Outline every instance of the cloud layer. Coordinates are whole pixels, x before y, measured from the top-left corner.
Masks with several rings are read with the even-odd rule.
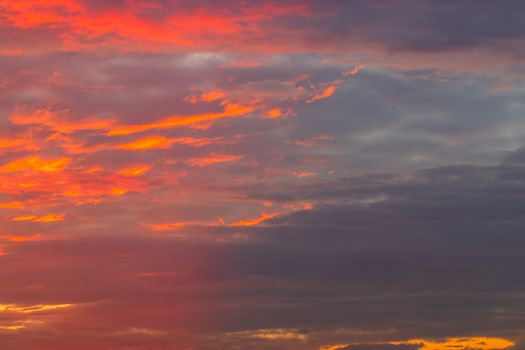
[[[524,343],[525,313],[523,307],[525,175],[524,78],[524,3],[520,1],[241,1],[0,1],[0,135],[0,330],[0,347],[7,350],[96,350],[213,350],[217,349],[354,350],[521,349]]]

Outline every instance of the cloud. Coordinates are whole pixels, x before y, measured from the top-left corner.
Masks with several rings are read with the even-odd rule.
[[[502,349],[523,347],[523,217],[525,141],[523,68],[523,3],[518,1],[351,1],[170,1],[32,0],[0,3],[0,125],[0,319],[0,347],[7,350],[92,349],[133,350],[218,350],[463,349]]]
[[[218,5],[210,1],[203,1],[198,3],[154,1],[146,3],[116,3],[111,6],[101,6],[99,1],[73,1],[53,2],[28,1],[23,4],[6,4],[0,9],[3,16],[2,30],[17,33],[18,39],[4,43],[4,51],[11,52],[52,49],[84,49],[116,47],[139,50],[176,50],[221,51],[257,50],[265,52],[288,52],[309,49],[325,51],[336,51],[374,46],[395,52],[437,53],[476,49],[522,56],[519,43],[523,41],[525,34],[518,15],[523,9],[521,1],[510,1],[503,5],[488,1],[463,1],[453,4],[431,1],[423,3],[411,0],[401,0],[388,3],[377,1],[364,3],[359,1],[339,2],[289,1],[284,4],[274,1],[257,1],[253,2],[227,1]]]

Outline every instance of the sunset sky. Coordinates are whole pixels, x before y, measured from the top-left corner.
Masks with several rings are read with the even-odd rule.
[[[525,350],[525,0],[0,0],[0,350]]]

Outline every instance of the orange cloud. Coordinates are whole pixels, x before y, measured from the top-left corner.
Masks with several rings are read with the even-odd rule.
[[[153,123],[145,124],[117,126],[109,130],[106,135],[110,136],[127,135],[151,130],[162,129],[168,129],[178,127],[185,127],[197,125],[200,123],[213,121],[219,119],[237,117],[246,115],[254,110],[254,108],[249,106],[244,106],[239,104],[227,103],[224,107],[224,112],[184,116],[172,116]]]
[[[24,313],[33,313],[45,311],[59,310],[60,309],[69,308],[73,306],[73,304],[49,304],[27,305],[28,306],[13,304],[0,304],[0,312]]]
[[[162,50],[178,48],[199,48],[223,46],[239,46],[238,41],[244,46],[265,46],[264,42],[253,40],[233,40],[242,37],[252,38],[263,33],[264,22],[280,15],[307,16],[310,11],[308,4],[276,4],[272,3],[254,4],[247,3],[243,6],[235,9],[226,7],[220,12],[203,6],[188,8],[176,6],[178,2],[168,2],[164,5],[153,2],[128,1],[124,8],[92,9],[82,0],[25,0],[23,1],[9,1],[0,8],[6,21],[20,30],[44,30],[52,27],[52,33],[45,33],[53,39],[33,47],[12,41],[10,46],[4,49],[12,52],[37,50],[47,42],[49,49],[61,49],[73,50],[103,47],[114,47],[139,50]],[[152,20],[146,13],[163,8],[163,16]]]
[[[303,332],[291,329],[278,328],[276,329],[264,329],[244,331],[228,333],[229,337],[230,336],[245,338],[251,338],[267,340],[271,341],[290,340],[306,341],[309,336]]]
[[[40,216],[36,215],[28,215],[14,216],[10,217],[11,222],[12,221],[29,221],[39,223],[55,222],[64,220],[64,216],[65,215],[61,214],[50,213],[45,215]]]
[[[0,240],[4,241],[13,242],[24,242],[37,241],[42,240],[42,236],[39,234],[35,234],[33,235],[29,235],[25,236],[21,235],[0,235]]]
[[[418,350],[498,350],[507,349],[515,345],[512,341],[501,338],[479,337],[464,337],[462,338],[448,338],[440,341],[421,339],[412,339],[401,341],[397,341],[377,343],[364,343],[367,345],[381,344],[404,345],[414,345],[418,346]],[[348,343],[349,344],[338,344],[321,346],[318,350],[336,350],[350,347],[354,345],[363,345],[363,343]]]
[[[476,337],[471,338],[448,338],[442,341],[434,341],[422,339],[412,339],[400,342],[389,342],[395,345],[403,344],[420,345],[419,350],[464,350],[468,349],[491,350],[506,349],[514,345],[514,343],[508,340],[500,338]]]
[[[231,224],[228,226],[254,226],[272,218],[276,217],[276,215],[274,214],[269,214],[263,213],[261,216],[253,219],[247,220],[242,220]]]
[[[21,202],[17,201],[13,201],[9,202],[6,202],[0,203],[0,209],[22,209],[26,206]]]
[[[116,149],[127,150],[138,150],[161,149],[165,149],[169,148],[174,144],[191,145],[189,146],[199,147],[203,146],[222,142],[222,138],[196,138],[190,137],[170,138],[163,136],[148,136],[125,144],[119,145],[115,147]],[[106,148],[112,148],[111,146]]]
[[[223,99],[226,97],[226,93],[223,91],[219,89],[215,89],[203,93],[199,95],[190,96],[185,99],[187,101],[191,103],[206,102],[211,102]]]
[[[18,147],[23,146],[25,143],[23,139],[11,139],[3,138],[5,139],[0,139],[0,149],[6,149]]]
[[[278,118],[282,117],[283,114],[281,109],[279,108],[274,108],[266,112],[266,116],[269,118]]]
[[[175,222],[175,223],[155,224],[150,224],[146,225],[146,226],[155,231],[159,231],[159,232],[175,230],[184,227],[188,225],[188,223],[186,222]]]
[[[126,176],[139,176],[144,174],[150,170],[152,166],[148,165],[136,165],[121,170],[120,169],[119,174]]]
[[[129,143],[118,146],[117,149],[128,150],[139,150],[160,149],[165,149],[169,148],[173,144],[172,140],[164,136],[148,136]]]
[[[70,162],[70,159],[65,157],[49,160],[42,159],[40,156],[31,156],[10,162],[0,167],[0,173],[13,173],[26,171],[53,172],[59,172],[63,170],[67,167]]]
[[[308,103],[312,103],[315,101],[328,98],[333,95],[336,90],[336,86],[334,85],[330,85],[328,86],[320,91],[321,92],[316,93],[313,97],[306,101]]]

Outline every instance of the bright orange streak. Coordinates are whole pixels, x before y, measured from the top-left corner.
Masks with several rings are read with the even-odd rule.
[[[39,305],[23,306],[18,305],[14,304],[0,304],[0,312],[6,312],[27,313],[31,313],[45,311],[55,310],[72,307],[74,304],[54,304],[50,305],[44,304]]]
[[[147,225],[149,228],[155,231],[159,231],[160,232],[173,230],[184,227],[188,224],[185,222],[175,222],[177,223],[157,224],[153,224]]]
[[[111,195],[116,196],[114,197],[119,197],[127,193],[128,191],[127,189],[121,188],[116,188],[111,190]]]
[[[418,350],[468,350],[472,349],[483,350],[500,350],[509,348],[515,345],[512,341],[501,338],[477,337],[466,337],[464,338],[448,338],[442,341],[437,341],[422,339],[411,339],[403,341],[382,342],[376,343],[358,343],[338,344],[322,346],[318,350],[336,350],[341,349],[355,345],[377,345],[381,344],[402,345],[414,345],[418,346]]]
[[[165,149],[169,148],[174,144],[179,144],[188,145],[196,147],[200,147],[202,146],[221,142],[221,138],[196,138],[188,137],[170,138],[163,136],[148,136],[129,143],[117,146],[116,149],[127,150],[138,150],[161,149]]]
[[[8,202],[0,203],[0,209],[22,209],[24,208],[24,204],[21,202],[15,201],[11,201],[13,202]]]
[[[21,139],[0,139],[0,149],[4,149],[13,148],[21,146],[25,144],[25,141]]]
[[[11,221],[28,221],[40,223],[63,221],[64,219],[64,215],[62,214],[58,214],[50,213],[52,214],[47,214],[42,216],[34,215],[26,215],[9,217]]]
[[[11,173],[25,171],[57,172],[61,171],[70,163],[70,159],[65,157],[60,158],[52,160],[45,160],[37,156],[32,156],[17,160],[6,164],[0,168],[0,172],[5,173]]]
[[[260,217],[254,219],[248,220],[242,220],[231,224],[228,226],[252,226],[257,225],[269,219],[276,217],[276,215],[263,213]]]
[[[1,326],[0,329],[3,330],[12,331],[16,331],[27,328],[23,325],[12,325],[10,326]],[[0,255],[2,255],[1,253]]]
[[[278,118],[282,117],[283,114],[280,108],[274,108],[266,112],[267,117],[272,119],[273,118]]]
[[[390,342],[395,345],[404,344],[420,345],[419,350],[444,350],[469,349],[490,350],[505,349],[514,345],[514,343],[508,340],[499,338],[475,337],[471,338],[448,338],[443,341],[433,341],[422,339],[412,339],[401,342]]]
[[[240,104],[227,103],[224,112],[205,114],[190,116],[175,116],[169,117],[155,123],[134,125],[122,126],[111,129],[107,133],[108,136],[126,135],[157,129],[166,129],[185,126],[192,126],[207,121],[211,121],[223,118],[230,118],[245,115],[253,111],[253,107],[238,105]]]
[[[311,98],[311,99],[307,101],[307,103],[311,103],[317,100],[325,99],[333,95],[336,90],[336,86],[334,85],[330,85],[324,89],[319,93],[318,93]]]
[[[133,166],[120,170],[119,174],[126,176],[139,176],[144,174],[150,170],[152,166],[148,165],[135,165],[137,166]]]
[[[190,96],[185,99],[187,101],[191,103],[206,102],[212,102],[218,100],[223,99],[226,97],[226,93],[223,91],[218,89],[214,89],[197,96]]]
[[[0,240],[11,242],[22,242],[37,241],[42,240],[42,236],[40,234],[37,234],[29,236],[13,235],[6,235],[0,236]]]
[[[194,158],[187,161],[187,163],[193,166],[202,167],[218,163],[230,162],[238,160],[242,158],[244,156],[240,155],[217,154],[212,153],[210,156],[202,158]]]
[[[294,173],[294,175],[300,178],[307,177],[314,175],[315,175],[314,173],[307,171],[302,171]]]
[[[165,136],[148,136],[126,144],[121,145],[116,148],[126,150],[139,150],[160,149],[166,149],[172,146],[173,141]]]
[[[338,350],[342,349],[347,348],[351,345],[349,344],[335,344],[333,345],[321,346],[319,350]]]

